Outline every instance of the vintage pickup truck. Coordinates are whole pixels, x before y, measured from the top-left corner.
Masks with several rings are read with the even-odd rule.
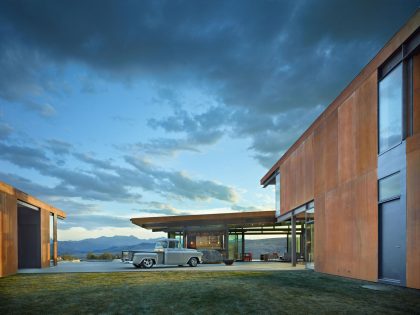
[[[137,268],[150,268],[156,265],[183,265],[188,264],[192,267],[196,267],[199,262],[200,264],[203,254],[195,249],[191,249],[181,248],[180,245],[179,240],[175,239],[164,239],[156,242],[155,247],[153,252],[138,252],[134,253],[132,263]]]

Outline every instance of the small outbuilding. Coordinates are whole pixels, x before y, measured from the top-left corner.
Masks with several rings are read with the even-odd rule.
[[[43,268],[57,264],[57,220],[66,218],[65,212],[52,206],[5,183],[0,181],[0,277],[17,273],[18,269],[29,268]]]

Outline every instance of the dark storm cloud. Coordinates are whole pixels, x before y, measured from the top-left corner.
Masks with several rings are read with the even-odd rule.
[[[193,115],[182,110],[176,110],[172,116],[150,120],[148,124],[154,128],[161,128],[168,133],[187,134],[185,138],[177,139],[166,138],[158,139],[153,142],[144,144],[138,143],[131,148],[153,154],[171,154],[181,151],[199,151],[200,147],[213,143],[226,134],[234,138],[242,138],[247,137],[252,140],[249,148],[253,153],[254,157],[265,167],[270,167],[296,138],[296,136],[304,131],[304,127],[309,125],[312,121],[321,111],[322,107],[318,106],[308,109],[291,109],[284,113],[275,116],[264,113],[258,113],[253,109],[245,110],[232,109],[219,106],[211,108],[203,113]],[[219,136],[212,142],[207,142],[206,137],[214,133]]]
[[[236,193],[232,188],[212,181],[194,179],[182,172],[165,170],[143,160],[130,156],[126,156],[125,160],[131,167],[116,166],[111,160],[101,160],[88,155],[73,151],[71,155],[91,168],[89,169],[69,169],[49,158],[49,152],[57,155],[57,148],[63,148],[57,145],[57,140],[55,140],[53,149],[47,150],[42,147],[32,147],[20,145],[10,145],[6,143],[0,143],[0,158],[24,169],[32,169],[38,171],[41,175],[57,179],[59,183],[51,187],[37,185],[20,177],[14,177],[6,173],[9,182],[25,189],[32,194],[48,196],[79,197],[86,200],[114,201],[127,202],[138,202],[141,198],[141,194],[133,190],[153,191],[158,194],[178,199],[202,200],[215,199],[231,202],[236,200]]]
[[[55,61],[75,60],[118,76],[145,73],[158,80],[173,79],[182,77],[192,80],[196,79],[207,81],[219,90],[226,104],[254,107],[273,113],[291,106],[308,107],[329,101],[338,91],[415,10],[418,1],[344,1],[337,1],[170,1],[90,1],[86,2],[62,1],[2,1],[0,19],[3,26],[2,33],[9,41],[12,34],[14,38],[13,43],[23,51],[34,50],[41,56],[47,55]],[[342,74],[333,81],[326,79],[339,68]],[[17,55],[17,61],[26,61]],[[295,93],[304,89],[306,93]]]
[[[10,127],[7,123],[4,123],[0,122],[0,139],[4,139],[6,138],[12,133],[13,129],[14,128]]]
[[[160,85],[176,88],[187,82],[203,88],[231,113],[232,135],[250,137],[252,155],[268,167],[297,137],[315,117],[314,107],[328,105],[333,99],[413,13],[420,3],[418,0],[290,1],[95,1],[82,2],[72,1],[3,1],[0,5],[0,65],[5,75],[0,76],[0,97],[10,100],[20,100],[27,105],[27,95],[35,95],[48,91],[49,85],[42,70],[45,64],[62,64],[66,62],[79,62],[115,80],[129,80],[138,77],[156,82]],[[155,154],[172,154],[180,150],[197,151],[201,145],[213,144],[221,138],[228,122],[222,117],[223,126],[216,118],[217,112],[209,113],[207,128],[201,126],[206,122],[195,117],[192,122],[188,113],[175,112],[174,119],[150,121],[150,126],[173,132],[186,132],[186,136],[175,139],[157,139],[153,142],[137,144],[142,151]],[[295,112],[309,110],[313,113],[295,121],[292,129],[285,129]],[[88,80],[82,89],[92,93],[96,88]],[[175,99],[168,89],[161,92],[161,98]],[[248,120],[248,124],[238,119]]]

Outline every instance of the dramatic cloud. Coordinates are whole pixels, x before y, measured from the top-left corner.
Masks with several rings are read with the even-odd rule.
[[[7,138],[12,132],[13,128],[8,125],[8,124],[0,122],[0,140],[3,139]]]
[[[167,0],[159,1],[44,1],[0,0],[0,106],[2,113],[0,124],[0,163],[12,169],[1,170],[0,178],[30,193],[53,201],[68,211],[74,219],[68,220],[68,227],[130,226],[129,221],[100,208],[97,204],[118,205],[156,215],[182,214],[184,205],[201,210],[203,201],[211,208],[230,208],[235,211],[257,210],[264,198],[260,198],[251,183],[259,183],[253,171],[235,179],[236,168],[225,167],[225,174],[216,173],[221,160],[211,155],[224,150],[216,144],[238,149],[234,166],[249,162],[248,155],[268,169],[418,8],[419,0],[364,0],[198,1]],[[207,149],[211,154],[205,156],[208,170],[199,163]],[[234,188],[217,180],[232,177]],[[247,191],[247,201],[240,200],[237,191]],[[191,176],[201,172],[204,178]]]
[[[0,96],[9,97],[31,90],[44,89],[38,77],[30,78],[35,75],[41,60],[47,58],[53,62],[77,61],[116,77],[133,77],[140,73],[160,82],[195,82],[204,84],[220,97],[224,104],[257,109],[261,112],[275,114],[291,107],[309,108],[318,104],[326,105],[401,25],[416,9],[419,1],[342,1],[272,1],[268,2],[240,1],[223,1],[199,2],[167,1],[116,2],[91,1],[87,3],[47,1],[35,4],[24,1],[3,1],[0,8],[0,20],[4,26],[1,34],[8,39],[7,49],[3,49],[2,67],[10,70],[16,79],[12,85],[0,84]],[[87,79],[84,90],[91,92],[95,89]],[[338,68],[340,73],[334,80],[329,80]],[[22,86],[10,91],[10,86]],[[94,19],[89,12],[94,12]]]
[[[236,192],[231,188],[213,181],[193,179],[183,172],[164,170],[142,159],[129,156],[124,158],[131,168],[114,165],[111,161],[97,159],[85,154],[73,152],[72,155],[92,168],[76,170],[66,168],[49,158],[48,151],[38,148],[25,146],[11,145],[0,143],[0,158],[22,168],[37,170],[41,175],[58,179],[60,183],[52,187],[40,187],[28,181],[23,182],[30,193],[35,191],[45,196],[79,197],[88,200],[131,202],[139,202],[142,196],[133,190],[139,189],[146,191],[150,191],[176,199],[205,200],[214,199],[231,202],[236,201],[237,197]],[[56,141],[50,142],[54,144],[52,150],[53,154],[57,154],[57,148],[63,149],[62,143]],[[22,178],[13,178],[13,182],[22,183]]]
[[[137,210],[141,212],[148,213],[162,215],[186,215],[190,214],[190,213],[176,209],[176,208],[168,204],[163,203],[154,201],[150,202],[144,203],[144,206],[143,206]]]
[[[230,207],[232,210],[244,212],[251,211],[269,210],[272,210],[270,209],[262,209],[258,207],[250,206],[246,206],[234,205]]]
[[[60,229],[66,230],[75,227],[80,227],[84,228],[88,230],[93,230],[98,228],[115,227],[133,227],[129,217],[123,217],[108,215],[89,214],[87,215],[74,215],[70,216],[64,221],[60,223]]]

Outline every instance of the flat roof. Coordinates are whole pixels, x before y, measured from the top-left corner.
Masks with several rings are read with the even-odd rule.
[[[62,218],[66,218],[66,213],[60,209],[59,209],[40,200],[16,188],[1,181],[0,182],[0,192],[3,192],[9,195],[16,197],[18,201],[19,200],[29,204],[38,208],[44,209],[50,212],[54,213],[58,216]]]
[[[267,226],[274,226],[276,223],[275,213],[274,209],[269,211],[260,211],[244,212],[226,213],[214,214],[192,215],[168,216],[152,217],[130,218],[131,222],[143,228],[151,230],[155,232],[181,231],[185,229],[190,230],[194,229],[194,227],[201,230],[205,227],[212,230],[226,228],[260,227]]]
[[[394,35],[376,55],[360,72],[333,101],[315,120],[297,140],[280,158],[260,180],[260,184],[264,185],[265,183],[280,166],[298,147],[322,122],[326,117],[336,109],[373,73],[377,69],[407,40],[419,29],[420,19],[420,9],[419,8],[401,29],[397,32]]]

